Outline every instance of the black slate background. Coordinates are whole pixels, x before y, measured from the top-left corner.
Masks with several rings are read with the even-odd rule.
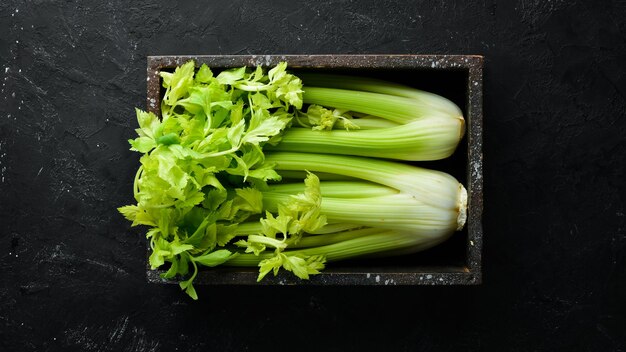
[[[624,351],[626,347],[626,243],[624,165],[626,122],[626,0],[603,1],[527,0],[513,1],[271,1],[215,1],[193,4],[181,1],[5,1],[0,2],[0,300],[0,351],[183,351],[296,350],[505,351]],[[114,208],[129,202],[137,155],[128,151],[126,140],[135,132],[134,107],[145,107],[146,56],[174,54],[282,54],[392,53],[485,55],[485,143],[484,284],[477,287],[199,287],[200,302],[192,302],[175,287],[147,284],[145,280],[145,249],[140,230],[131,230]]]

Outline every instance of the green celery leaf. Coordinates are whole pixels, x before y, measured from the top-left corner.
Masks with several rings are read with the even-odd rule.
[[[227,200],[221,204],[217,210],[218,218],[220,220],[232,220],[233,216],[236,214],[236,210],[237,209],[233,210],[233,200]]]
[[[237,224],[232,224],[228,225],[222,224],[217,224],[216,230],[217,232],[217,244],[220,246],[224,246],[233,239],[236,235],[235,231],[237,227]]]
[[[189,272],[189,256],[187,255],[180,255],[178,261],[178,273],[182,276],[186,276]]]
[[[285,62],[280,62],[280,63],[268,71],[268,78],[269,78],[271,82],[276,82],[280,81],[287,76],[287,72],[286,71],[287,67],[287,63]]]
[[[286,127],[290,120],[279,116],[272,116],[260,122],[260,124],[255,128],[246,132],[243,138],[243,143],[246,143],[258,145],[259,143],[267,141],[271,137],[278,134]]]
[[[261,253],[266,250],[266,245],[262,243],[261,243],[243,239],[236,242],[235,241],[235,245],[241,247],[246,247],[245,252],[248,253],[253,253],[258,256]]]
[[[194,287],[192,283],[195,278],[195,276],[185,281],[180,282],[179,285],[184,291],[186,293],[194,300],[198,300],[198,297]]]
[[[192,207],[199,204],[203,202],[205,195],[202,191],[192,184],[188,184],[184,190],[183,199],[175,205],[180,208],[185,208]]]
[[[302,95],[303,92],[302,87],[302,83],[300,79],[294,77],[286,84],[279,87],[276,91],[276,96],[283,101],[296,108],[301,109],[303,104]]]
[[[129,206],[125,206],[117,208],[117,209],[127,220],[132,221],[134,222],[136,218],[139,211],[139,207],[135,205],[127,205]]]
[[[245,122],[244,120],[240,120],[237,124],[229,128],[228,131],[227,136],[230,143],[233,147],[239,147],[240,143],[241,140],[244,134],[245,126]]]
[[[135,151],[137,151],[143,153],[147,153],[156,147],[157,144],[154,139],[153,139],[149,137],[139,137],[135,139],[129,139],[128,141],[131,146],[130,150]]]
[[[294,217],[286,214],[280,214],[275,218],[272,213],[266,212],[266,218],[260,220],[262,225],[263,233],[267,236],[271,238],[276,238],[276,233],[289,234],[289,226]]]
[[[172,253],[170,249],[170,243],[162,238],[159,238],[151,242],[154,244],[153,251],[149,258],[149,262],[153,270],[159,267],[165,263],[165,259],[171,257]]]
[[[190,250],[193,249],[193,246],[189,244],[186,244],[178,242],[171,242],[170,246],[172,254],[176,255]]]
[[[183,106],[189,112],[194,115],[201,113],[205,114],[205,116],[210,116],[211,106],[211,88],[203,86],[199,87],[193,87],[188,97],[177,102],[177,105]]]
[[[135,108],[136,116],[138,121],[139,127],[137,131],[140,137],[148,137],[154,139],[158,137],[156,134],[160,130],[161,122],[155,114],[151,112],[146,112],[142,110]]]
[[[206,228],[204,237],[202,242],[197,245],[197,249],[206,250],[212,250],[216,247],[217,241],[217,226],[215,222],[211,222]]]
[[[315,256],[310,256],[306,259],[307,263],[307,266],[308,274],[319,274],[321,270],[325,268],[326,257],[321,255],[313,255]]]
[[[221,249],[205,254],[196,257],[192,257],[192,260],[196,262],[205,266],[212,267],[222,264],[229,260],[238,255],[238,253],[233,253],[230,251],[225,249]]]
[[[171,265],[167,272],[161,274],[161,278],[165,279],[169,279],[172,278],[178,274],[178,260],[175,256],[173,259],[172,257]]]
[[[267,259],[262,260],[259,264],[260,269],[258,277],[256,282],[260,282],[269,272],[273,271],[275,276],[276,276],[279,270],[283,266],[284,255],[278,254],[277,255]]]
[[[235,189],[236,195],[233,205],[237,207],[242,210],[248,211],[254,213],[261,213],[263,209],[262,194],[259,190],[251,188],[244,188],[242,189]]]
[[[307,268],[307,264],[306,260],[300,257],[292,255],[286,256],[288,255],[283,255],[284,260],[283,261],[283,267],[287,270],[292,272],[298,277],[302,279],[309,279],[309,276]]]
[[[272,164],[265,164],[260,167],[252,170],[248,170],[248,177],[264,181],[270,181],[268,180],[276,181],[280,181],[282,177],[275,171]]]
[[[186,63],[176,68],[172,76],[160,74],[164,79],[165,84],[165,77],[168,77],[167,88],[163,101],[170,106],[174,106],[179,99],[187,95],[193,84],[193,78],[195,67],[195,62],[191,60]]]
[[[205,64],[202,64],[195,76],[195,80],[200,83],[210,83],[213,79],[213,74],[209,67]]]
[[[275,107],[275,103],[274,105],[267,96],[261,93],[256,93],[251,95],[250,96],[253,110],[254,109],[264,109],[266,110]]]
[[[243,79],[245,73],[246,67],[241,67],[239,68],[231,69],[220,72],[216,78],[217,81],[221,84],[227,85],[231,85],[237,81]]]
[[[227,192],[222,189],[211,189],[206,193],[206,197],[202,204],[204,208],[214,211],[217,210],[220,205],[226,200],[227,196]]]

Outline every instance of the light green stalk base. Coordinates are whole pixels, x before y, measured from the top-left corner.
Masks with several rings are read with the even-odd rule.
[[[382,231],[375,234],[363,236],[327,245],[303,249],[285,251],[284,253],[288,255],[300,255],[305,256],[324,255],[328,262],[332,262],[364,256],[371,255],[382,252],[391,255],[396,251],[402,251],[397,253],[407,254],[407,249],[416,252],[429,248],[441,242],[441,238],[433,239],[410,233],[394,231]],[[260,261],[272,257],[274,253],[263,253],[258,256],[251,254],[241,254],[228,261],[223,265],[232,266],[254,267],[258,265]]]

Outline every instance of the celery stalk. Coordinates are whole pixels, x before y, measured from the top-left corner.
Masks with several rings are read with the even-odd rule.
[[[285,131],[279,144],[267,149],[282,151],[352,155],[414,161],[443,159],[453,154],[465,131],[465,122],[460,109],[451,101],[438,95],[389,82],[374,79],[333,75],[306,75],[306,83],[304,87],[303,102],[312,105],[303,116],[308,116],[309,124],[297,116],[298,123],[303,126],[316,125],[313,131],[303,128],[290,128]],[[336,130],[342,126],[347,130]]]
[[[388,229],[394,229],[414,232],[424,236],[439,237],[454,232],[458,226],[457,222],[458,212],[451,209],[443,209],[427,205],[405,194],[398,194],[394,195],[365,198],[343,198],[323,197],[321,208],[321,213],[327,217],[329,222],[342,222]],[[276,213],[279,205],[288,201],[291,196],[287,194],[263,192],[263,207],[268,211]]]
[[[377,159],[347,156],[299,153],[281,152],[266,155],[266,163],[275,164],[275,169],[279,171],[286,170],[307,170],[311,172],[322,172],[331,173],[353,177],[377,183],[403,191],[426,204],[445,209],[455,209],[460,211],[465,209],[466,193],[464,187],[453,177],[443,172],[426,169],[401,163]]]
[[[464,133],[464,120],[460,118],[452,118],[444,116],[429,115],[395,127],[375,129],[347,131],[343,130],[319,131],[313,131],[302,128],[292,128],[286,131],[282,137],[281,143],[273,147],[267,146],[266,150],[353,155],[396,159],[401,160],[438,160],[448,157],[453,154]]]
[[[313,87],[304,87],[303,102],[306,104],[314,104],[329,107],[344,109],[364,113],[383,118],[402,124],[410,122],[419,117],[436,114],[428,105],[417,102],[409,98],[368,92],[329,88]]]
[[[329,262],[349,259],[374,254],[380,252],[386,252],[391,253],[396,250],[404,250],[402,254],[406,254],[406,249],[409,248],[414,252],[429,248],[441,242],[441,238],[433,239],[410,233],[392,230],[381,230],[379,233],[357,237],[336,243],[309,248],[285,251],[285,255],[294,255],[307,256],[324,255]],[[262,253],[257,256],[253,254],[242,254],[233,257],[223,264],[229,266],[257,266],[261,261],[272,257],[273,253]]]
[[[359,181],[327,181],[320,183],[320,189],[323,197],[354,198],[363,198],[397,194],[398,190],[375,183]],[[278,184],[269,186],[268,192],[275,193],[279,193],[294,194],[302,192],[305,186],[301,183],[287,183],[285,184]]]
[[[307,234],[308,235],[335,234],[334,233],[357,229],[363,227],[363,225],[351,224],[341,222],[343,223],[330,223],[324,226],[317,230]],[[258,221],[249,221],[247,222],[240,223],[234,231],[235,236],[246,236],[251,234],[255,234],[262,233],[263,229],[261,223]]]
[[[410,98],[423,103],[439,111],[455,116],[462,116],[462,113],[458,106],[451,101],[438,95],[403,85],[383,80],[365,77],[337,75],[332,74],[312,73],[302,73],[298,75],[302,80],[305,86],[335,88],[349,90],[359,90],[369,92],[386,94]]]

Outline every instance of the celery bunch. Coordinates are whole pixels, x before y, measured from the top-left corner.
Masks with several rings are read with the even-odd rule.
[[[165,93],[161,105],[162,117],[137,109],[138,137],[129,141],[132,150],[142,153],[134,185],[135,204],[122,207],[118,210],[135,225],[146,225],[152,251],[149,260],[153,269],[169,264],[163,278],[181,277],[180,287],[193,298],[198,299],[193,284],[199,266],[259,266],[259,281],[270,272],[289,271],[303,279],[320,272],[327,262],[374,254],[389,255],[423,250],[443,241],[464,225],[467,196],[464,187],[450,175],[380,158],[406,160],[432,160],[450,156],[463,134],[463,120],[459,108],[445,98],[391,83],[363,78],[303,74],[304,81],[288,72],[284,62],[268,71],[243,67],[224,71],[216,75],[204,64],[197,70],[192,60],[170,72],[161,72]]]
[[[306,112],[297,115],[299,124],[303,127],[312,127],[315,133],[305,128],[291,128],[284,133],[281,143],[271,150],[356,155],[370,157],[417,161],[438,160],[452,155],[464,133],[464,119],[460,110],[454,103],[440,96],[398,84],[369,78],[320,74],[300,74],[306,85],[304,103],[310,104]],[[336,126],[347,130],[333,130]]]

